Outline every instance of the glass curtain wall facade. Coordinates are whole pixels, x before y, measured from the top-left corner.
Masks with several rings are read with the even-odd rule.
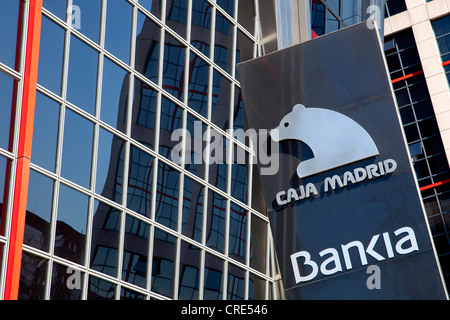
[[[450,182],[450,169],[432,102],[423,69],[413,31],[410,27],[385,38],[385,53],[394,91],[399,109],[400,115],[410,152],[433,238],[443,274],[448,289],[450,278],[450,214],[450,191],[448,182]],[[437,41],[441,48],[443,64],[446,69],[448,59],[445,48],[445,27],[450,31],[447,17],[432,22],[437,37]],[[407,7],[401,6],[402,13]]]

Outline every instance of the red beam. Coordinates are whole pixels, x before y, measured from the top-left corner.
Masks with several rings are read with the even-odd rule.
[[[422,70],[412,73],[409,74],[399,78],[397,78],[393,80],[392,79],[392,83],[395,83],[400,81],[405,80],[409,78],[413,78],[412,77],[423,73],[423,71]]]
[[[425,186],[420,188],[420,191],[422,191],[437,187],[445,184],[450,183],[450,179],[448,179],[446,180],[432,184]]]
[[[413,73],[411,73],[402,77],[397,78],[392,80],[392,83],[395,83],[400,81],[405,80],[412,77],[423,73],[423,70],[418,71]],[[448,65],[450,65],[450,59],[449,61],[443,62],[442,65],[444,67]]]

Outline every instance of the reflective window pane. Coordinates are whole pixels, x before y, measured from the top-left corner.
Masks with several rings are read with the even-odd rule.
[[[144,295],[135,291],[122,287],[121,286],[120,300],[144,300],[146,299],[146,295]]]
[[[191,52],[190,57],[190,63],[189,68],[190,72],[188,92],[188,106],[206,118],[208,114],[208,89],[209,69],[210,67],[208,63],[195,54]]]
[[[31,160],[34,163],[52,172],[55,170],[55,166],[57,147],[59,116],[59,110],[60,106],[57,102],[38,92],[37,91],[36,98],[35,113],[33,133],[33,138]]]
[[[105,197],[122,204],[122,196],[124,156],[124,148],[125,142],[121,139],[108,131],[100,128],[99,133],[97,167],[96,184],[95,191]]]
[[[221,259],[209,253],[205,253],[205,262],[204,285],[204,300],[222,300],[223,292],[223,269],[224,261]]]
[[[26,221],[24,237],[24,244],[29,245],[41,250],[47,251],[49,250],[50,228],[52,208],[53,190],[54,181],[51,179],[31,169],[30,174],[28,192]]]
[[[203,221],[204,192],[204,187],[200,184],[194,180],[186,176],[184,178],[183,210],[182,213],[182,233],[186,236],[199,242],[201,242],[202,237]]]
[[[115,298],[116,284],[107,281],[91,275],[89,276],[88,291],[88,300],[114,300]]]
[[[251,272],[249,272],[249,284],[248,300],[261,300],[265,299],[265,287],[267,283],[267,281],[259,276],[254,274]]]
[[[67,91],[67,100],[84,110],[94,115],[95,106],[97,74],[98,53],[92,48],[74,36],[71,36],[70,48],[69,67]]]
[[[247,248],[247,214],[246,210],[240,207],[232,202],[230,202],[230,223],[229,248],[229,252],[230,256],[239,261],[245,263],[246,252]]]
[[[236,65],[241,62],[243,62],[253,58],[254,56],[256,45],[252,40],[245,35],[242,31],[238,30],[237,36],[236,51]],[[235,74],[237,74],[236,66],[234,66],[235,68]]]
[[[208,196],[208,210],[207,235],[206,244],[210,247],[214,248],[220,252],[224,252],[225,238],[225,228],[227,205],[227,200],[222,196],[212,191],[209,191]]]
[[[51,284],[50,299],[55,300],[81,300],[82,291],[81,291],[84,275],[85,274],[80,271],[60,264],[54,263],[52,270]]]
[[[89,189],[92,154],[93,126],[93,123],[72,111],[66,108],[64,132],[61,171],[61,175],[66,178]]]
[[[73,5],[79,8],[72,10],[72,26],[85,35],[97,43],[99,42],[100,22],[101,10],[101,0],[73,0]]]
[[[22,261],[20,273],[20,280],[18,296],[18,300],[44,300],[45,296],[45,281],[48,263],[47,259],[31,254],[32,253],[23,252],[22,257]]]
[[[126,281],[144,288],[146,288],[148,252],[149,230],[150,226],[142,221],[128,215],[127,214],[125,224],[125,230],[124,251],[122,269],[122,280]]]
[[[175,130],[182,129],[183,127],[183,108],[182,108],[170,100],[162,96],[161,106],[160,123],[159,150],[159,153],[165,157],[179,163],[176,159],[172,159],[172,153],[174,146],[179,152],[182,147],[178,146],[181,142],[181,136],[179,140],[173,138],[181,133],[179,130],[176,134],[173,134]],[[182,155],[177,155],[180,157]]]
[[[211,120],[222,129],[225,130],[229,128],[230,99],[231,88],[231,82],[226,79],[223,75],[214,69],[213,74],[211,112]]]
[[[247,176],[247,169],[246,165],[234,163],[231,170],[231,182],[230,195],[244,203],[246,203],[247,199],[247,187],[248,183]]]
[[[118,249],[120,225],[120,212],[116,209],[102,202],[95,200],[93,209],[94,215],[92,237],[91,250],[90,267],[93,269],[111,276],[116,276],[118,269]]]
[[[166,22],[168,26],[178,34],[185,38],[186,36],[187,11],[188,4],[188,0],[179,0],[175,1],[168,1],[167,8],[166,7],[167,13],[167,18]]]
[[[228,271],[227,292],[227,300],[245,300],[245,271],[242,269],[230,263]]]
[[[42,20],[41,32],[40,49],[39,60],[38,79],[38,83],[55,93],[59,95],[61,94],[62,73],[63,67],[64,42],[64,38],[65,30],[43,15]]]
[[[102,90],[101,101],[101,106],[100,119],[115,128],[117,128],[124,132],[126,131],[127,98],[128,97],[129,79],[129,74],[124,69],[105,57],[103,68]]]
[[[212,8],[210,4],[205,0],[192,0],[192,20],[191,41],[194,46],[208,57],[209,55],[210,42],[211,26],[211,16]]]
[[[0,110],[1,114],[0,121],[0,148],[7,150],[11,150],[12,146],[12,141],[9,140],[12,139],[12,131],[14,124],[14,115],[11,110],[15,110],[16,84],[13,78],[10,77],[4,73],[0,71]]]
[[[205,166],[203,156],[203,150],[206,150],[206,142],[203,138],[206,130],[206,125],[201,121],[189,113],[188,112],[187,119],[186,130],[190,137],[186,142],[185,155],[185,167],[187,170],[201,178],[204,178],[205,174]]]
[[[231,63],[227,61],[227,54],[228,50],[232,50],[233,46],[233,29],[231,22],[223,15],[217,11],[216,14],[216,27],[214,49],[214,62],[220,66],[224,70],[230,73],[233,67]]]
[[[105,49],[106,49],[124,62],[129,63],[130,54],[131,34],[132,10],[132,6],[127,2],[123,0],[107,1],[106,27]]]
[[[152,273],[151,290],[155,292],[173,299],[173,294],[175,262],[175,258],[176,238],[173,236],[159,229],[155,228],[154,243],[152,265]]]
[[[338,19],[328,10],[327,9],[326,16],[326,32],[329,33],[338,30],[340,24]]]
[[[88,197],[85,195],[61,183],[59,191],[59,196],[54,249],[55,255],[59,256],[65,259],[81,264],[84,263],[86,234],[86,230],[88,203]]]
[[[112,276],[116,276],[117,272],[118,255],[118,251],[117,247],[110,246],[112,245],[109,241],[106,246],[104,245],[97,244],[93,247],[95,251],[93,253],[91,263],[91,268],[98,271]]]
[[[163,73],[162,85],[164,89],[180,100],[183,100],[184,88],[185,56],[186,49],[183,45],[174,38],[167,33],[166,32],[164,50]]]
[[[216,0],[216,3],[223,9],[232,17],[234,16],[234,8],[235,0]]]
[[[266,256],[266,249],[268,245],[267,237],[268,229],[268,223],[255,215],[252,215],[251,218],[251,233],[250,231],[251,239],[249,244],[250,246],[250,255],[249,253],[250,261],[250,266],[255,269],[263,273],[267,273]]]
[[[3,0],[1,5],[0,16],[0,62],[5,64],[10,67],[17,70],[18,68],[20,50],[20,46],[18,46],[18,36],[20,36],[20,22],[19,20],[21,16],[22,6],[22,2],[18,0]]]
[[[7,209],[7,204],[8,195],[7,188],[8,187],[10,174],[9,173],[10,165],[10,161],[6,158],[2,156],[0,156],[0,195],[1,199],[0,208],[0,217],[1,221],[4,221],[5,215],[5,213]],[[4,235],[4,229],[0,229],[0,235]]]
[[[43,7],[48,10],[54,14],[59,18],[64,21],[65,21],[66,17],[66,0],[44,0],[43,3]]]
[[[340,14],[340,1],[338,0],[327,0],[328,5],[333,9],[336,14]]]
[[[140,142],[144,143],[152,148],[154,147],[156,113],[156,109],[158,97],[158,93],[145,83],[135,78],[133,110],[132,120],[131,137]]]
[[[325,10],[326,12],[325,6],[322,2],[318,1],[314,1],[313,3],[312,1],[312,8],[311,23],[312,27],[313,35],[317,35],[319,36],[324,34],[325,32]]]
[[[159,161],[158,169],[157,190],[156,199],[155,220],[160,223],[174,230],[177,230],[178,211],[179,185],[179,178],[180,176],[179,172],[161,161]]]
[[[199,285],[200,271],[200,256],[201,252],[199,248],[183,241],[181,243],[181,248],[180,259],[182,264],[180,270],[180,275],[179,294],[178,299],[183,300],[197,300],[198,298]]]
[[[134,146],[131,146],[130,152],[129,177],[128,184],[127,207],[145,216],[150,217],[151,210],[152,192],[153,163],[154,157]]]
[[[160,46],[159,46],[161,34],[161,28],[152,20],[139,11],[138,10],[136,38],[135,69],[139,72],[144,75],[150,80],[156,83],[158,82],[159,50]]]
[[[154,15],[158,18],[161,18],[161,0],[138,0],[139,4],[143,6],[143,7]]]
[[[228,163],[227,165],[226,161],[227,157],[227,152],[226,147],[227,141],[224,136],[214,129],[210,129],[210,133],[211,135],[210,139],[209,152],[209,174],[208,181],[213,185],[225,192],[227,191]]]
[[[241,93],[241,89],[237,87],[235,87],[234,94],[234,98],[233,119],[233,130],[237,130],[240,129],[244,130],[244,122],[243,103]]]

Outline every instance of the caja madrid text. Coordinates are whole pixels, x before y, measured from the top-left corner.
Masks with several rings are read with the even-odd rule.
[[[323,193],[326,193],[337,188],[341,188],[346,187],[350,184],[355,184],[360,183],[368,179],[369,180],[389,175],[395,171],[397,167],[396,160],[389,159],[384,161],[362,167],[356,168],[351,171],[346,171],[342,176],[336,175],[325,178],[322,185]],[[279,191],[276,196],[276,201],[279,206],[281,206],[298,201],[318,196],[321,188],[312,183],[309,183],[304,186],[300,185],[297,189],[291,188],[286,191]]]

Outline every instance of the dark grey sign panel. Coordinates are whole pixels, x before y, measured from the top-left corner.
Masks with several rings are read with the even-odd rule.
[[[433,246],[394,100],[379,39],[375,30],[370,30],[362,23],[316,39],[239,65],[238,76],[241,81],[245,112],[249,129],[276,129],[271,134],[272,141],[279,141],[279,151],[272,149],[273,155],[279,152],[279,168],[276,174],[263,174],[264,165],[259,166],[261,184],[271,224],[285,291],[286,299],[445,299],[447,296]]]

